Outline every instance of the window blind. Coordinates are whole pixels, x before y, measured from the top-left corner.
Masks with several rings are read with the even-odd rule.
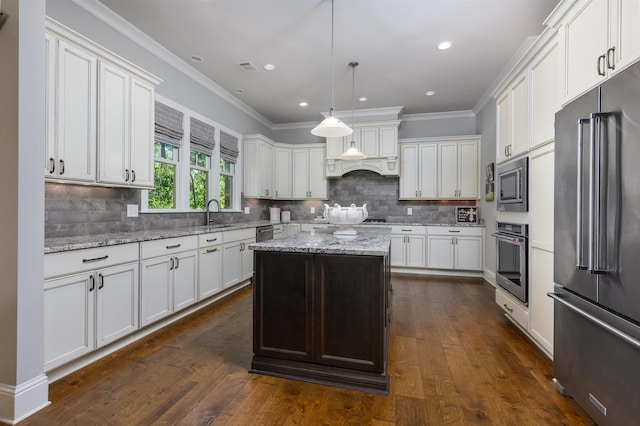
[[[182,112],[156,101],[155,102],[155,140],[160,142],[169,144],[180,148],[184,132],[183,127],[183,114]]]
[[[238,144],[238,138],[229,134],[225,133],[224,131],[220,131],[220,155],[222,159],[224,159],[235,162],[237,158],[239,153]]]
[[[214,135],[215,131],[214,127],[192,117],[190,117],[190,137],[191,149],[192,149],[212,156],[215,145],[215,139]]]

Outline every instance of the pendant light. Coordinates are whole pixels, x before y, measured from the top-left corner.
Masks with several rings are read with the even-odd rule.
[[[353,133],[353,130],[336,117],[334,111],[334,29],[334,0],[332,0],[331,3],[331,105],[329,111],[329,116],[325,118],[322,122],[310,131],[313,135],[323,137],[338,137],[347,136]]]
[[[363,152],[359,151],[356,147],[355,138],[352,136],[350,147],[343,153],[337,158],[341,160],[345,160],[356,161],[366,159],[367,157]],[[354,117],[355,105],[355,68],[360,64],[354,61],[349,63],[349,66],[352,67],[352,127],[354,127],[355,121]]]

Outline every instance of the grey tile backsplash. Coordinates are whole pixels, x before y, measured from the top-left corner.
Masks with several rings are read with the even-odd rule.
[[[238,213],[213,213],[215,223],[232,223],[269,219],[269,207],[275,206],[291,211],[291,220],[309,220],[322,215],[325,203],[331,205],[338,203],[344,206],[353,203],[359,206],[366,203],[370,218],[378,218],[393,222],[438,223],[455,224],[455,207],[463,205],[477,205],[472,201],[398,201],[399,178],[384,178],[376,173],[365,171],[354,171],[339,179],[330,179],[329,184],[329,201],[290,201],[242,199],[242,207],[250,206],[250,214]],[[150,229],[164,229],[205,225],[205,213],[142,213],[137,217],[130,218],[126,216],[127,204],[140,204],[140,190],[124,188],[107,188],[65,184],[45,183],[45,238],[97,234],[111,232],[126,232]],[[413,216],[407,216],[407,207],[413,208]],[[311,214],[311,207],[315,207],[315,213]]]

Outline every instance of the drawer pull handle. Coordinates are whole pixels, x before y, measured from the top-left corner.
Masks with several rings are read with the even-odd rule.
[[[87,259],[83,259],[82,262],[84,263],[88,263],[100,261],[108,259],[109,256],[107,255],[104,256],[95,258]]]
[[[447,232],[454,233],[459,233],[462,231],[458,230],[450,230]]]
[[[215,249],[207,249],[206,252],[207,254],[212,253],[218,251],[218,248],[213,248]]]
[[[506,309],[510,312],[512,313],[513,311],[513,309],[509,307],[505,302],[503,305],[503,307]]]
[[[401,231],[405,232],[409,232],[413,230],[411,229],[401,229]]]
[[[210,239],[206,239],[206,242],[212,242],[217,241],[217,238],[214,238]]]
[[[166,249],[173,249],[181,247],[181,244],[176,244],[174,245],[170,245],[166,246]]]

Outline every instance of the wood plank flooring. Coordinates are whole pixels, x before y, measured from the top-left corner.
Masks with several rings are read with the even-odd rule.
[[[393,275],[393,316],[388,367],[391,375],[391,395],[382,396],[247,373],[252,355],[252,291],[249,287],[52,384],[49,391],[52,405],[19,424],[28,425],[391,425],[593,425],[592,421],[574,401],[558,394],[552,384],[552,364],[507,321],[493,301],[494,288],[480,280]]]

